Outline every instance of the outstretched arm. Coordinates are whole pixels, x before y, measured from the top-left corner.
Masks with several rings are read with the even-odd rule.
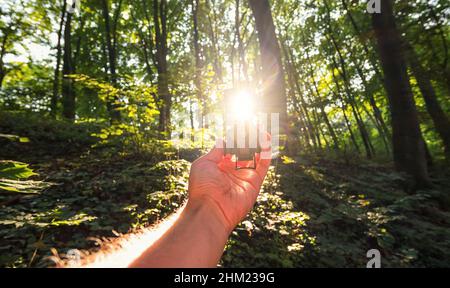
[[[189,180],[189,197],[186,205],[168,220],[152,230],[148,230],[138,235],[130,235],[121,247],[99,257],[85,267],[215,267],[221,256],[230,233],[252,208],[259,193],[260,188],[270,165],[270,151],[269,145],[267,142],[263,153],[266,157],[257,156],[257,169],[251,169],[235,170],[235,166],[230,157],[224,157],[222,148],[214,148],[206,155],[196,160],[192,165]]]
[[[210,201],[207,200],[203,202],[189,201],[182,211],[178,218],[167,232],[128,266],[131,267],[199,267],[215,267],[221,256],[229,235],[231,231],[225,226],[223,216],[218,212]]]

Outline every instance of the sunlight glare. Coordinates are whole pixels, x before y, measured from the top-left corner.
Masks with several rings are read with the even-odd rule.
[[[233,117],[237,120],[242,121],[246,121],[251,119],[254,115],[254,106],[255,104],[252,93],[246,90],[241,90],[233,96],[232,103],[232,111]]]

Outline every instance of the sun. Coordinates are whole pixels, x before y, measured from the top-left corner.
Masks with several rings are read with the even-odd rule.
[[[250,91],[242,89],[244,90],[235,91],[237,92],[232,95],[231,103],[230,101],[231,114],[236,121],[246,121],[251,120],[254,116],[255,99],[253,95]]]

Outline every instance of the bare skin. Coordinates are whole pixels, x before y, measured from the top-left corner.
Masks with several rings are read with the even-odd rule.
[[[224,157],[222,148],[213,148],[209,153],[196,160],[192,165],[189,180],[189,195],[187,203],[171,220],[167,220],[165,224],[139,235],[133,235],[127,242],[127,248],[117,248],[108,253],[103,253],[101,260],[94,258],[93,263],[85,265],[85,267],[138,267],[142,268],[163,267],[216,267],[231,232],[253,207],[271,162],[270,157],[257,155],[257,169],[235,170],[235,164],[228,155]],[[268,141],[262,145],[265,155],[270,155],[270,146]],[[157,235],[150,237],[145,234]]]

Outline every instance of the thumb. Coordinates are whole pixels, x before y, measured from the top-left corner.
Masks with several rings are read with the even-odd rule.
[[[224,154],[223,144],[222,146],[218,145],[215,146],[215,147],[204,156],[202,157],[203,159],[217,163],[219,163],[223,158]]]

